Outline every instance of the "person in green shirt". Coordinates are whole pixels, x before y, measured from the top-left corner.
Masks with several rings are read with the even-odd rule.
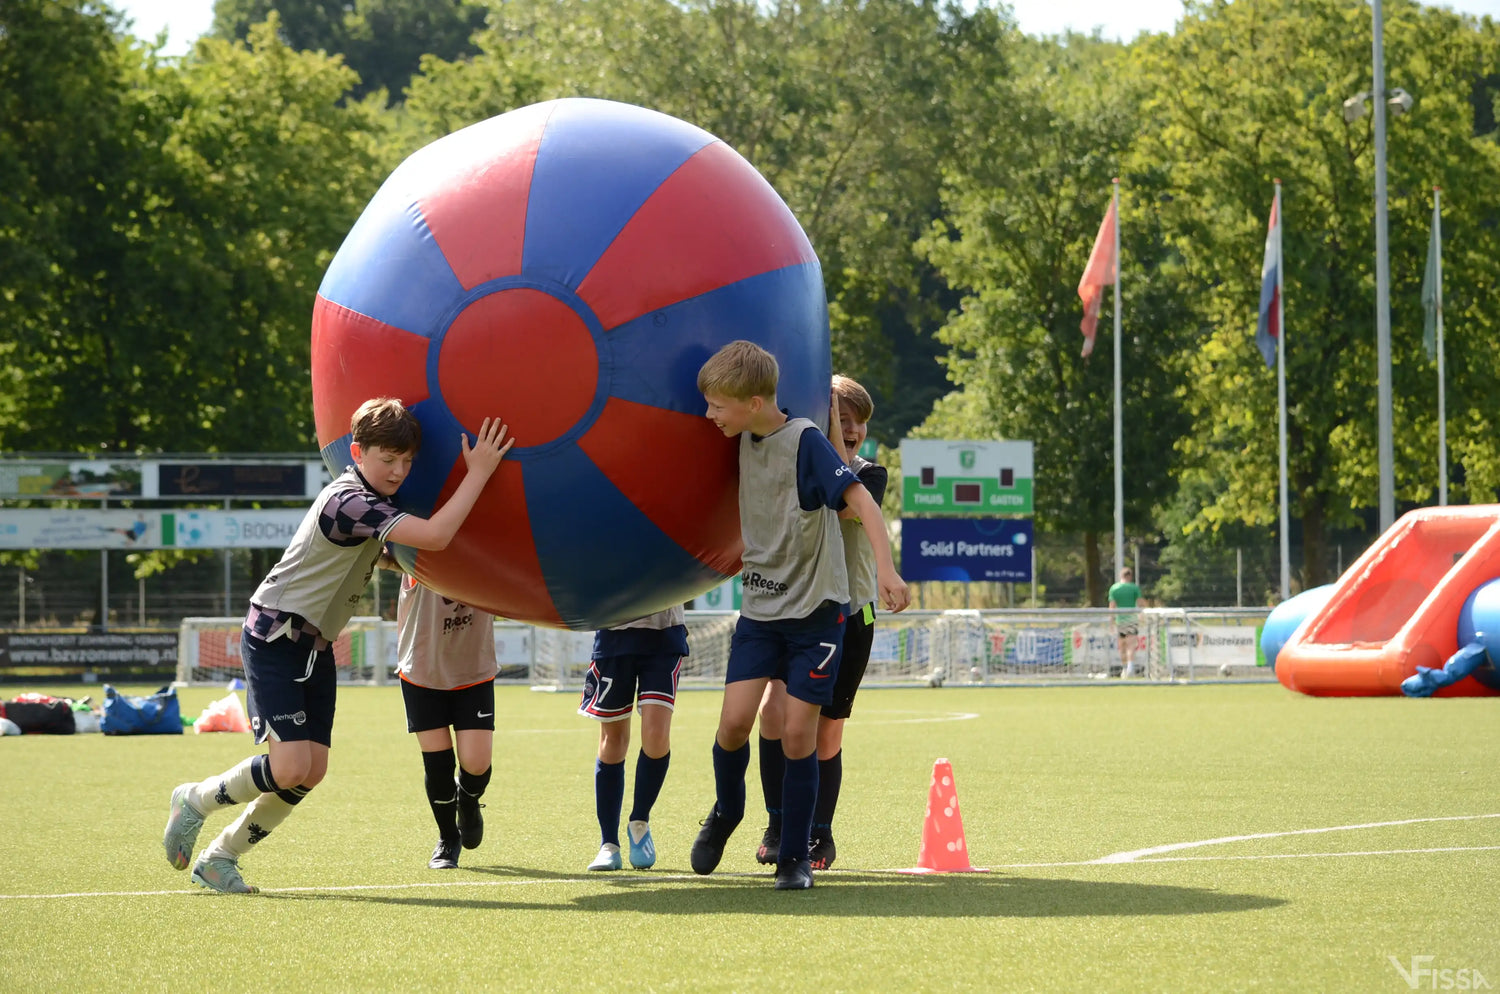
[[[1133,677],[1133,654],[1138,635],[1137,614],[1119,614],[1115,617],[1121,665],[1120,677],[1125,678]],[[1120,581],[1109,588],[1108,603],[1111,608],[1135,608],[1141,593],[1139,586],[1133,582],[1133,570],[1127,566],[1120,571]]]

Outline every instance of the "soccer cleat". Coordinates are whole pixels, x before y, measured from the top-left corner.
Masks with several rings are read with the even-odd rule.
[[[821,835],[814,838],[810,847],[810,860],[811,868],[820,871],[830,869],[836,857],[836,847],[831,832],[825,829]]]
[[[701,823],[702,827],[690,851],[690,861],[693,871],[699,874],[710,874],[721,861],[725,845],[738,824],[738,820],[732,823],[720,813],[716,802],[706,819]]]
[[[612,871],[622,869],[622,863],[619,845],[610,843],[604,843],[593,861],[586,868],[591,871]]]
[[[650,829],[649,822],[642,820],[629,821],[627,828],[627,835],[629,843],[629,860],[632,867],[638,869],[652,868],[656,860],[656,853]]]
[[[172,791],[169,809],[169,818],[164,832],[163,843],[167,857],[174,869],[181,870],[188,868],[205,815],[194,806],[189,798],[190,791],[197,785],[185,782]]]
[[[440,838],[429,861],[429,869],[457,869],[460,851],[460,841],[456,839],[446,839]]]
[[[809,889],[813,887],[813,874],[810,861],[806,859],[790,859],[778,862],[773,886],[778,890],[792,890]]]
[[[780,846],[780,824],[772,823],[766,828],[755,855],[757,862],[763,864],[773,864],[778,861]]]
[[[479,802],[477,797],[459,788],[457,794],[457,803],[456,820],[463,848],[474,849],[480,845],[484,834],[484,824],[481,809],[485,806]]]
[[[200,857],[194,866],[191,877],[193,882],[207,889],[223,893],[250,894],[258,893],[258,888],[247,884],[243,879],[239,871],[236,860],[225,857]]]

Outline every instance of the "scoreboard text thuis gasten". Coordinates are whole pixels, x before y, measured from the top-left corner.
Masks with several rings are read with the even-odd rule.
[[[1030,515],[1033,511],[1033,443],[1029,441],[916,440],[908,439],[900,443],[902,471],[902,509],[903,513],[998,514]]]

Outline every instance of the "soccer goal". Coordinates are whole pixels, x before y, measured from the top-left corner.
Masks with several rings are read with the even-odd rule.
[[[243,617],[191,617],[183,619],[179,631],[177,683],[189,686],[221,686],[243,673],[240,651]],[[387,661],[394,659],[394,625],[374,616],[353,618],[333,647],[339,682],[349,684],[380,684],[389,681],[390,668]]]
[[[540,691],[581,690],[592,652],[594,633],[537,628],[532,630],[534,649],[531,687]],[[688,611],[685,617],[690,653],[683,661],[679,682],[683,686],[722,686],[726,670],[730,643],[738,613],[731,611]]]

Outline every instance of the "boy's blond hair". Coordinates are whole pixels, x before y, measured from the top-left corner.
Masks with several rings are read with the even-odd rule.
[[[417,418],[397,398],[383,397],[368,400],[359,407],[351,418],[352,440],[363,448],[376,447],[397,453],[414,452],[419,448],[421,440],[421,425]]]
[[[840,406],[847,406],[857,421],[862,424],[869,422],[873,415],[873,402],[867,390],[855,380],[841,374],[835,374],[832,378],[832,392]]]
[[[779,377],[779,367],[775,358],[771,353],[755,343],[745,340],[736,340],[724,346],[704,363],[698,374],[697,385],[699,392],[743,401],[758,396],[768,400],[775,399]]]

